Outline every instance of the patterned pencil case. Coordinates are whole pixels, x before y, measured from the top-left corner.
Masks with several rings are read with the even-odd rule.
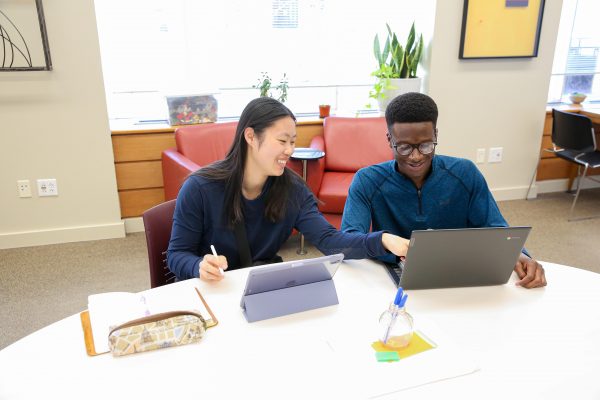
[[[153,315],[133,320],[115,327],[111,328],[109,335],[109,347],[113,356],[120,356],[164,348],[194,343],[201,340],[209,326],[204,318],[200,313],[192,311],[173,311]]]

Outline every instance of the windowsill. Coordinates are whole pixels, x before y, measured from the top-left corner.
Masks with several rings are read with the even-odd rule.
[[[551,112],[553,108],[563,111],[567,111],[572,110],[572,111],[591,110],[595,112],[600,112],[600,101],[587,101],[579,104],[569,103],[547,103],[546,110],[547,114]]]
[[[144,120],[122,118],[120,119],[113,119],[109,120],[110,129],[112,134],[130,134],[138,132],[141,133],[158,133],[171,132],[178,128],[186,125],[171,126],[166,119]],[[298,125],[321,125],[323,120],[317,113],[300,113],[296,115]],[[370,117],[379,116],[379,110],[363,110],[352,115],[344,113],[340,114],[333,114],[330,116],[347,117]],[[224,118],[218,118],[216,123],[222,123],[226,122],[237,121],[240,117],[226,117]]]

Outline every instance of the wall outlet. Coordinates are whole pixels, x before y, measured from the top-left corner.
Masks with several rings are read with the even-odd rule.
[[[57,183],[56,179],[37,179],[38,194],[40,197],[51,196],[58,196],[58,192]]]
[[[27,198],[32,197],[31,189],[29,180],[18,180],[17,183],[18,192],[18,196],[21,198]]]
[[[503,148],[501,147],[493,147],[489,149],[488,162],[491,163],[498,163],[502,161]]]
[[[478,148],[476,154],[476,162],[477,164],[481,164],[485,162],[485,157],[486,149],[484,148]]]

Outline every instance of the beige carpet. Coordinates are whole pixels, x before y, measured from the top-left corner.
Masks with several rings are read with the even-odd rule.
[[[89,294],[111,291],[139,291],[149,288],[149,277],[144,233],[135,233],[125,238],[4,250],[0,250],[0,349],[29,334],[49,324],[85,309]],[[532,225],[533,229],[527,243],[527,247],[537,259],[578,267],[600,273],[600,218],[567,223],[566,218],[573,197],[565,193],[545,194],[532,201],[518,200],[499,203],[501,210],[511,225]],[[582,215],[600,212],[600,189],[584,192],[577,210]],[[285,260],[301,258],[296,253],[299,237],[292,237],[280,253]],[[321,255],[314,247],[308,246],[309,253],[303,257],[315,257]]]

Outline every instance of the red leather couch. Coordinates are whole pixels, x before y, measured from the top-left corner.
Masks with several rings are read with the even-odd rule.
[[[229,122],[227,123],[218,123],[193,125],[177,128],[175,132],[176,147],[162,151],[162,167],[165,197],[165,201],[175,199],[183,182],[189,174],[208,164],[224,158],[232,143],[238,122]]]
[[[162,165],[165,199],[167,201],[176,198],[180,188],[187,176],[201,167],[224,158],[232,144],[238,122],[229,122],[227,123],[217,123],[193,125],[177,128],[175,132],[176,147],[162,151]],[[289,161],[288,166],[301,175],[302,167],[300,161]]]
[[[309,161],[307,171],[308,184],[315,192],[320,201],[319,208],[330,223],[339,229],[341,225],[341,219],[349,188],[356,171],[361,168],[393,159],[393,152],[386,138],[387,126],[384,117],[360,118],[329,117],[324,120],[324,135],[313,137],[310,147],[325,151],[325,157],[315,162]]]

